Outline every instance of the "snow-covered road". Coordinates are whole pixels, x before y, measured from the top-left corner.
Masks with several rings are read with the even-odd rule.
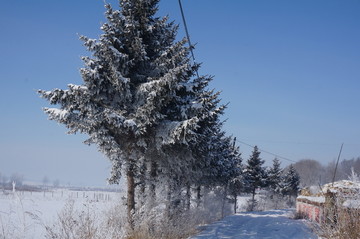
[[[219,238],[224,239],[275,239],[314,239],[319,238],[311,232],[311,231],[302,220],[296,220],[289,218],[293,211],[289,210],[270,210],[272,211],[258,212],[253,212],[241,213],[224,218],[223,220],[207,226],[205,228],[200,234],[190,238],[193,239],[215,239]]]

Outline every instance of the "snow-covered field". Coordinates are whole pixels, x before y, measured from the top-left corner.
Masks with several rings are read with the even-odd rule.
[[[16,192],[15,194],[11,192],[0,192],[0,239],[44,239],[46,234],[45,226],[52,226],[54,222],[58,220],[58,214],[61,213],[70,201],[76,210],[90,210],[100,216],[119,203],[123,194],[114,192],[57,190],[52,192]],[[291,219],[292,210],[274,210],[262,212],[245,212],[226,217],[221,221],[215,223],[204,227],[204,231],[191,239],[239,238],[256,239],[260,238],[283,239],[287,238],[298,239],[317,238],[310,230],[302,220],[295,220]],[[243,208],[248,197],[241,197],[238,204]]]
[[[241,213],[227,217],[220,221],[205,227],[204,231],[198,235],[191,238],[192,239],[259,239],[314,239],[319,238],[313,234],[303,220],[296,220],[289,218],[293,215],[293,210],[272,210],[270,211]]]
[[[50,226],[55,222],[59,214],[64,208],[66,204],[71,202],[76,210],[85,210],[86,208],[90,208],[96,212],[99,212],[99,215],[113,206],[120,201],[122,194],[114,192],[96,191],[79,191],[58,190],[51,192],[15,192],[15,194],[11,192],[0,192],[0,238],[23,239],[40,239],[45,238],[45,225]]]

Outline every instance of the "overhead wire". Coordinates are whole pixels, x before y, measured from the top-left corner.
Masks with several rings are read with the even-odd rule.
[[[178,0],[179,5],[183,22],[187,39],[188,41],[189,47],[192,57],[192,58],[195,63],[195,58],[193,50],[193,46],[191,43],[190,36],[187,25],[185,16],[182,5],[181,0]],[[290,159],[270,152],[259,148],[259,151],[262,152],[275,156],[277,158],[286,160],[292,162],[296,163],[296,161]],[[251,145],[241,141],[237,140],[239,142],[250,147],[254,148],[255,147]],[[196,68],[196,72],[198,79],[199,77],[198,70]]]
[[[277,154],[275,154],[271,152],[264,150],[258,147],[258,150],[261,152],[269,154],[275,156],[276,158],[286,160],[291,162],[296,163],[297,161],[281,156]],[[244,145],[248,146],[252,148],[256,147],[245,142],[238,140],[236,140],[240,143]]]
[[[195,62],[195,58],[193,50],[193,45],[191,43],[190,36],[187,26],[185,16],[182,5],[181,0],[178,0],[179,5],[180,9],[183,22],[185,30],[186,36],[188,41],[189,47],[192,57],[194,64]],[[199,78],[199,75],[197,67],[195,70],[196,72],[197,78]]]

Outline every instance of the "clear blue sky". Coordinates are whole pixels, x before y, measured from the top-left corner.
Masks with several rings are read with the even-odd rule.
[[[342,141],[344,145],[342,157],[348,159],[360,156],[360,44],[360,0],[294,0],[229,0],[225,1],[205,0],[182,0],[192,41],[196,43],[195,56],[198,62],[204,62],[199,72],[216,76],[211,87],[221,91],[223,103],[230,103],[223,119],[228,119],[225,127],[228,133],[236,136],[238,140],[295,161],[307,158],[315,159],[325,164],[336,158]],[[63,183],[91,185],[104,185],[110,169],[107,159],[94,148],[81,144],[85,137],[78,135],[65,135],[66,128],[48,120],[41,108],[48,105],[46,101],[37,97],[36,89],[66,88],[68,83],[81,84],[79,69],[83,65],[79,57],[87,53],[78,39],[79,33],[96,39],[100,33],[99,27],[104,20],[103,0],[66,0],[60,1],[38,0],[26,1],[2,1],[0,9],[0,172],[8,176],[14,172],[22,173],[27,180],[40,181],[46,175],[52,180],[58,179]],[[160,4],[159,16],[169,14],[170,19],[180,24],[179,38],[185,36],[177,0],[163,0]],[[239,143],[245,160],[249,157],[252,148]],[[270,163],[274,156],[262,152],[262,157]],[[108,0],[112,5],[117,6],[116,0]],[[285,159],[283,166],[289,164]]]

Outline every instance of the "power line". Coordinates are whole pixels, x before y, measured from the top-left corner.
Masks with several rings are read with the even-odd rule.
[[[192,56],[193,61],[195,64],[195,57],[193,51],[193,47],[190,40],[190,36],[188,30],[185,17],[182,5],[181,0],[178,0],[180,9],[183,22],[187,38],[189,46],[190,51]],[[197,78],[199,78],[199,74],[197,68],[196,71]]]
[[[277,154],[272,153],[268,151],[260,149],[259,147],[258,149],[259,151],[265,153],[275,156],[276,158],[285,160],[295,163],[298,162],[291,159],[281,156]],[[248,146],[252,148],[256,147],[254,146],[239,140],[236,140],[240,143],[244,145]]]

